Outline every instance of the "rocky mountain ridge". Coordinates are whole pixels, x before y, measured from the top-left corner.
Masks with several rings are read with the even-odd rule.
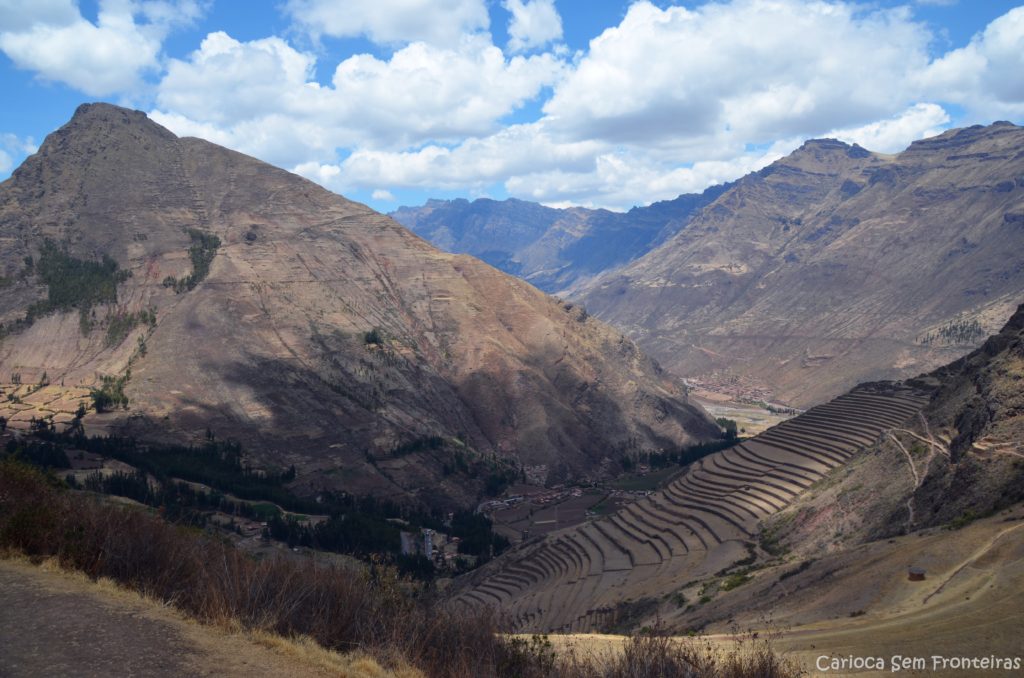
[[[724,192],[728,185],[712,186],[699,194],[685,194],[674,199],[634,208],[625,213],[578,207],[559,209],[517,199],[431,200],[419,207],[401,207],[389,215],[444,251],[472,254],[506,272],[525,279],[546,292],[555,293],[583,282],[608,269],[623,265],[649,251],[686,226],[690,217]]]
[[[883,155],[833,140],[811,140],[787,157],[740,180],[659,247],[623,267],[576,287],[570,295],[599,317],[624,330],[669,369],[682,376],[707,381],[740,380],[773,390],[778,400],[798,406],[813,405],[862,381],[909,377],[956,359],[996,331],[1024,295],[1024,129],[1006,122],[955,130],[913,144],[901,154]]]

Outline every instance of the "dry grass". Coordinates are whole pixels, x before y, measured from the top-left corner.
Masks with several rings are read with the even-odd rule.
[[[388,670],[371,657],[358,651],[344,654],[326,649],[307,636],[287,638],[263,631],[231,626],[203,624],[172,607],[119,584],[108,578],[93,580],[81,572],[62,567],[56,558],[47,558],[35,563],[23,554],[8,550],[0,550],[0,562],[4,568],[23,568],[29,576],[38,572],[44,578],[37,581],[49,590],[87,594],[141,618],[147,618],[178,626],[186,637],[193,639],[206,655],[219,670],[228,667],[238,668],[237,657],[244,657],[243,665],[262,669],[258,673],[272,672],[282,676],[333,676],[339,678],[423,678],[423,673],[406,665]],[[260,657],[258,650],[266,650],[276,661]]]
[[[503,637],[493,617],[460,614],[427,597],[411,597],[392,569],[373,565],[361,574],[328,566],[278,559],[257,561],[221,540],[197,530],[174,526],[144,511],[101,503],[89,497],[61,489],[59,483],[22,464],[0,460],[0,547],[71,569],[114,590],[129,589],[162,605],[172,606],[197,620],[243,631],[262,644],[279,648],[342,675],[450,676],[455,677],[513,676],[527,678],[602,676],[612,678],[719,676],[723,678],[794,676],[799,673],[778,661],[767,645],[723,655],[708,656],[699,645],[652,637],[630,639],[620,657],[557,656],[547,642]]]
[[[728,647],[700,638],[682,638],[657,635],[641,635],[623,639],[621,646],[583,652],[570,648],[560,655],[561,665],[559,674],[576,678],[598,675],[605,678],[744,678],[756,676],[760,678],[789,678],[804,674],[799,665],[778,655],[772,648],[772,638],[737,634]]]

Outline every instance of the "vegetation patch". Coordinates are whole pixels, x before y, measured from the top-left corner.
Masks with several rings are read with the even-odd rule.
[[[620,654],[606,658],[572,653],[559,657],[545,637],[508,637],[492,615],[454,610],[398,577],[396,568],[375,564],[356,572],[312,561],[280,558],[253,559],[219,538],[196,530],[183,530],[147,512],[95,501],[91,496],[67,491],[57,479],[12,460],[0,460],[0,548],[22,553],[36,561],[52,557],[62,566],[96,578],[107,578],[177,608],[198,620],[289,637],[309,637],[324,647],[345,652],[364,652],[392,670],[412,666],[430,677],[467,676],[486,678],[624,678],[628,676],[685,676],[689,678],[789,678],[804,674],[773,651],[770,637],[743,636],[733,648],[724,653],[706,641],[671,639],[656,630],[627,639]]]
[[[724,430],[724,439],[734,441],[738,438],[738,426],[736,421],[724,417],[716,418],[716,423]]]
[[[192,290],[207,277],[212,262],[221,243],[218,236],[196,229],[189,229],[188,233],[192,241],[189,250],[189,254],[193,269],[190,274],[180,279],[169,276],[163,280],[164,287],[173,288],[177,295]]]
[[[679,449],[659,452],[650,452],[646,451],[623,455],[619,460],[621,466],[628,472],[643,464],[647,465],[652,469],[661,469],[673,466],[684,466],[695,462],[709,455],[734,445],[742,439],[734,437],[683,447]]]
[[[459,553],[475,556],[479,565],[510,547],[507,539],[495,533],[488,517],[468,511],[455,511],[450,520],[442,510],[428,511],[377,498],[325,492],[316,501],[294,495],[286,486],[296,477],[296,468],[255,470],[245,462],[243,448],[235,441],[218,441],[211,432],[202,446],[160,445],[139,445],[134,439],[115,436],[87,437],[78,429],[58,434],[44,421],[30,436],[8,445],[7,455],[43,468],[67,468],[66,451],[77,450],[120,461],[134,468],[130,473],[87,479],[84,488],[97,492],[129,497],[193,524],[206,524],[204,512],[217,511],[268,522],[266,536],[288,544],[399,563],[399,529],[392,521],[398,518],[414,530],[426,527],[460,537]],[[312,525],[281,512],[327,515],[327,520]],[[204,485],[212,489],[195,488],[188,482]],[[433,576],[432,566],[424,575]]]
[[[101,378],[101,387],[90,389],[90,396],[97,414],[120,407],[124,409],[128,409],[129,399],[123,390],[130,376],[126,374],[118,377],[106,375]]]
[[[435,450],[440,449],[444,444],[444,439],[439,436],[422,436],[397,446],[391,450],[391,456],[400,457],[417,452]]]
[[[934,332],[930,332],[919,338],[918,343],[924,345],[938,344],[943,345],[952,345],[973,343],[986,336],[984,329],[976,319],[957,319],[947,323]]]
[[[81,317],[86,319],[93,306],[117,302],[117,285],[131,276],[130,272],[119,269],[116,261],[107,256],[98,262],[75,258],[48,238],[41,249],[38,263],[32,269],[47,286],[47,298],[31,305],[26,313],[25,324],[31,324],[38,318],[54,312],[78,309]]]
[[[972,510],[966,510],[959,516],[950,521],[946,527],[949,530],[958,530],[970,524],[981,517],[981,516]]]
[[[738,572],[726,577],[721,583],[719,588],[723,591],[730,591],[750,581],[753,578],[745,572]]]

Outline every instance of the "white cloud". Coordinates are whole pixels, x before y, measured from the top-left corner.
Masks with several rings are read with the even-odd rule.
[[[503,7],[512,14],[508,30],[510,38],[508,46],[511,51],[516,52],[543,47],[549,43],[560,39],[563,33],[561,18],[554,5],[554,0],[504,0]]]
[[[396,198],[391,192],[385,189],[377,189],[372,192],[371,198],[378,201],[395,202]]]
[[[190,21],[199,16],[200,8],[195,1],[134,3],[129,0],[101,0],[96,24],[86,21],[72,3],[46,0],[39,3],[4,3],[0,8],[0,16],[4,19],[0,33],[0,48],[18,67],[35,71],[41,78],[65,83],[91,96],[102,96],[131,90],[139,84],[141,73],[158,70],[162,41],[172,26]]]
[[[510,126],[486,137],[469,139],[453,147],[432,144],[418,149],[401,151],[357,150],[336,167],[339,171],[333,177],[332,186],[339,189],[385,185],[407,187],[436,187],[456,189],[479,190],[490,183],[503,181],[511,176],[557,168],[582,172],[593,166],[594,156],[603,148],[599,143],[584,141],[558,142],[545,131],[543,123]]]
[[[937,98],[961,104],[973,112],[976,118],[990,118],[994,116],[1024,116],[1024,7],[1017,7],[991,22],[984,31],[975,36],[967,46],[951,51],[931,64],[920,76],[923,88]]]
[[[141,75],[154,74],[152,117],[180,134],[203,137],[296,171],[335,190],[385,191],[380,186],[484,192],[501,183],[513,195],[549,202],[624,207],[701,189],[757,169],[810,137],[835,136],[880,151],[896,151],[951,124],[949,111],[968,111],[956,124],[1024,117],[1024,7],[1009,11],[963,46],[936,59],[928,57],[934,36],[908,6],[878,10],[878,4],[814,0],[731,0],[662,9],[645,0],[631,4],[622,20],[593,39],[587,49],[567,58],[560,21],[554,0],[501,0],[509,15],[507,54],[492,43],[485,0],[287,0],[284,9],[294,25],[318,38],[362,36],[389,47],[327,64],[282,36],[241,42],[224,32],[211,32],[191,55],[167,60],[160,52],[168,31],[201,15],[203,0],[101,0],[98,21],[86,21],[72,0],[0,1],[0,46],[18,65],[91,94],[138,93]],[[511,123],[508,117],[532,103],[541,105],[541,115]],[[2,146],[8,166],[20,154]]]
[[[285,9],[302,28],[314,36],[347,37],[365,36],[375,42],[383,44],[406,43],[420,41],[441,45],[457,42],[463,34],[488,29],[489,16],[483,0],[348,0],[342,3],[335,0],[288,0]]]
[[[566,172],[560,169],[511,177],[505,184],[509,192],[517,196],[546,203],[566,201],[587,206],[626,209],[633,206],[676,197],[681,194],[699,192],[709,186],[730,181],[763,167],[793,151],[801,143],[798,137],[775,142],[766,150],[742,153],[727,159],[697,161],[682,167],[664,163],[646,154],[624,151],[603,153],[596,158],[592,170],[587,172]]]
[[[549,54],[508,58],[484,36],[467,35],[447,49],[417,42],[397,50],[387,61],[365,54],[355,55],[337,64],[330,86],[313,81],[314,55],[297,51],[278,37],[242,43],[223,33],[212,33],[187,60],[172,60],[158,88],[155,119],[180,134],[198,135],[285,166],[332,162],[338,148],[396,149],[431,142],[451,142],[496,131],[500,120],[561,77],[565,64]]]
[[[613,142],[652,144],[664,139],[712,135],[723,129],[748,142],[762,143],[795,133],[814,135],[834,127],[861,123],[889,115],[907,104],[907,75],[926,66],[929,33],[903,9],[864,13],[853,5],[791,0],[740,0],[727,4],[707,4],[691,11],[683,7],[658,8],[644,1],[633,4],[620,24],[594,39],[575,71],[558,88],[543,109],[569,133],[603,138]]]
[[[910,108],[898,115],[888,119],[849,129],[833,131],[823,136],[839,139],[848,143],[855,143],[873,151],[885,153],[895,153],[903,150],[914,141],[941,133],[950,120],[948,113],[939,105],[932,103],[920,103]]]

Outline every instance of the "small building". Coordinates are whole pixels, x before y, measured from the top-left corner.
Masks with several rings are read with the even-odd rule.
[[[434,545],[433,540],[434,534],[434,530],[427,528],[422,529],[423,545],[423,555],[428,559],[432,559],[434,554]]]
[[[924,568],[916,566],[911,566],[908,570],[908,579],[911,581],[924,581],[926,578],[926,571]]]

